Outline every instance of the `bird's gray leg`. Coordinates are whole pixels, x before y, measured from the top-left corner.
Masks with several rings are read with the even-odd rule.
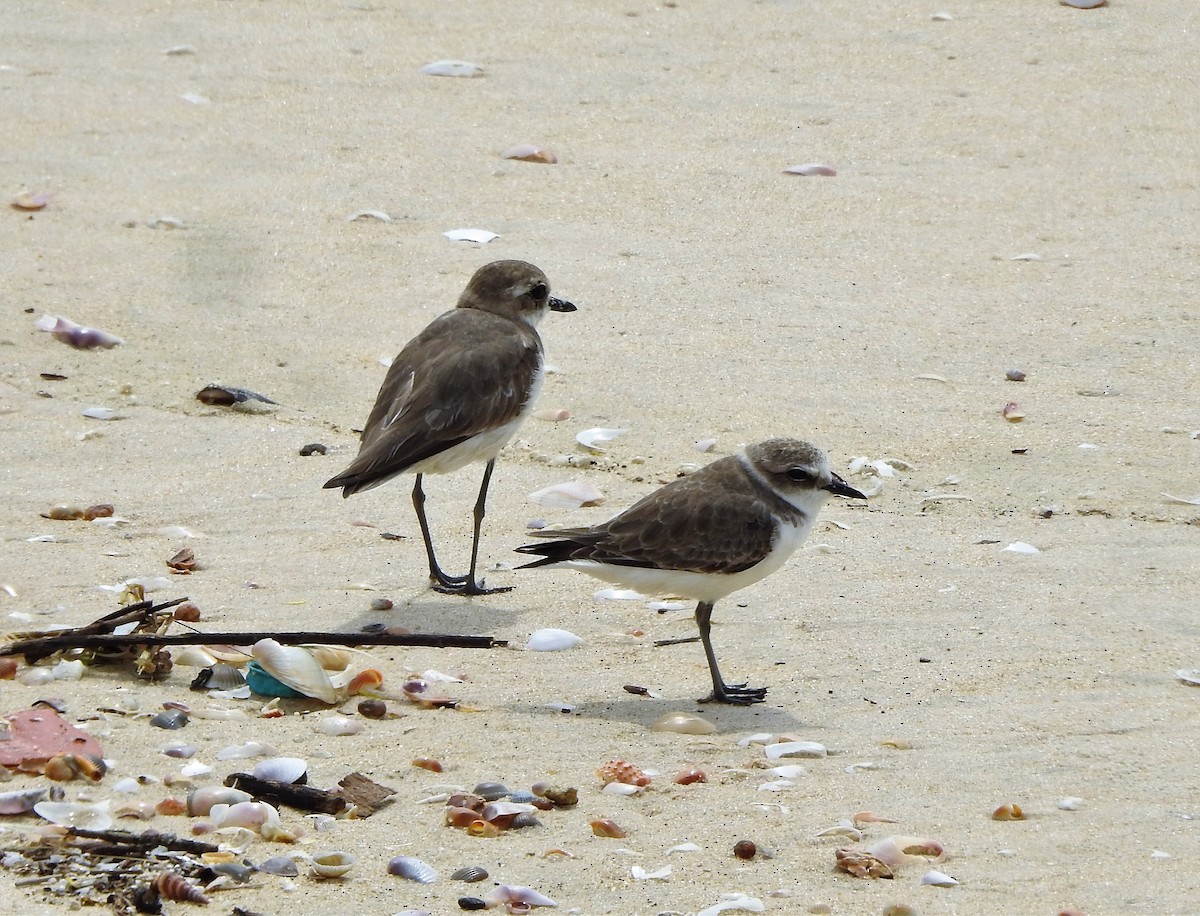
[[[461,588],[466,581],[467,577],[456,577],[445,574],[438,565],[436,560],[430,531],[424,507],[426,499],[422,486],[423,474],[417,474],[412,494],[412,498],[427,554],[431,579],[441,586],[449,589]]]
[[[474,510],[474,524],[470,566],[468,574],[460,581],[448,586],[444,584],[436,590],[448,593],[468,595],[484,595],[511,591],[513,586],[485,588],[483,582],[476,579],[477,562],[482,522],[485,515],[486,496],[495,464],[494,458],[487,462]]]
[[[735,705],[748,705],[761,702],[765,699],[767,688],[747,688],[745,684],[726,685],[720,674],[715,653],[710,638],[711,617],[714,606],[712,602],[701,601],[696,607],[695,618],[710,670],[713,683],[713,693],[699,702],[715,701]]]

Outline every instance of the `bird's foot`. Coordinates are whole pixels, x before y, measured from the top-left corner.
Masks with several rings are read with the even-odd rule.
[[[768,691],[767,687],[748,688],[745,683],[730,685],[722,683],[715,687],[712,693],[698,701],[702,703],[717,702],[733,705],[750,705],[763,702]]]
[[[454,581],[440,582],[432,586],[433,590],[442,594],[461,596],[482,596],[512,591],[514,587],[510,586],[487,588],[482,581],[478,583],[471,581],[466,577],[462,577],[461,581]]]

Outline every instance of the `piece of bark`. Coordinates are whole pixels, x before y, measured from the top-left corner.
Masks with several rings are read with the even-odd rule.
[[[338,793],[350,804],[354,806],[356,816],[365,818],[375,813],[392,795],[396,794],[396,790],[378,784],[361,773],[353,772],[340,780]]]
[[[296,809],[328,814],[337,814],[346,808],[347,801],[340,793],[305,785],[261,778],[246,773],[234,773],[225,778],[224,785],[244,791],[277,807],[282,804]]]

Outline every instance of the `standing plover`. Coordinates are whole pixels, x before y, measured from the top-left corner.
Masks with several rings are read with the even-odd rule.
[[[484,265],[472,276],[454,309],[438,317],[404,347],[390,367],[362,433],[359,454],[346,470],[325,483],[324,488],[342,488],[344,497],[372,488],[402,473],[416,474],[412,497],[428,557],[430,578],[439,592],[473,595],[507,591],[512,587],[488,589],[475,576],[487,491],[497,457],[529,413],[543,380],[543,345],[535,327],[548,311],[569,312],[577,308],[571,303],[551,296],[546,276],[537,266],[518,260],[501,260]],[[474,513],[474,528],[469,571],[465,576],[446,575],[437,563],[424,506],[423,474],[447,474],[479,460],[486,463]]]
[[[706,700],[744,705],[763,701],[768,689],[726,684],[721,677],[709,635],[714,602],[777,571],[806,538],[821,507],[831,495],[866,498],[830,469],[825,453],[814,445],[794,439],[778,438],[751,445],[655,491],[609,521],[589,528],[539,531],[534,536],[556,539],[519,547],[517,551],[542,557],[519,568],[568,567],[646,594],[668,594],[698,600],[695,618],[712,678],[713,692]]]

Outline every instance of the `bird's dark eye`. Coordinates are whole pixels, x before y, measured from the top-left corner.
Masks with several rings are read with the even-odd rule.
[[[539,283],[530,290],[529,295],[536,300],[541,300],[547,298],[549,294],[549,290],[546,284]]]
[[[786,472],[788,477],[793,481],[803,483],[810,482],[813,476],[805,469],[798,467],[792,467]]]

